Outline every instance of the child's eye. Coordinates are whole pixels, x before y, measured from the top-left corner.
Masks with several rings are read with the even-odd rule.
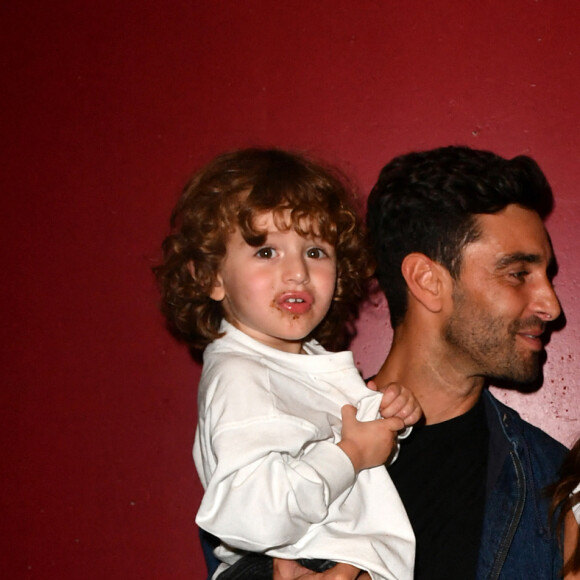
[[[263,247],[258,250],[255,255],[259,258],[265,259],[269,259],[273,258],[276,254],[276,250],[274,248],[270,247]]]
[[[327,252],[322,249],[323,248],[313,247],[314,248],[309,248],[306,253],[307,257],[317,259],[323,258],[327,256]]]

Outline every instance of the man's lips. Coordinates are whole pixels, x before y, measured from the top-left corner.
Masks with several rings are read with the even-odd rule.
[[[281,309],[295,314],[302,314],[310,310],[313,303],[313,296],[307,292],[288,292],[279,296],[275,304]]]
[[[542,339],[543,329],[528,329],[524,330],[518,330],[517,335],[521,338],[535,350],[541,350],[543,347],[543,343]]]

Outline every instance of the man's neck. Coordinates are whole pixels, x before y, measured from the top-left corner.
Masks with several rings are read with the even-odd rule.
[[[420,337],[412,337],[398,329],[394,334],[392,347],[384,363],[374,379],[379,389],[392,382],[399,382],[412,391],[423,408],[426,424],[436,424],[464,414],[476,405],[484,386],[484,379],[480,377],[470,377],[463,374],[440,353],[432,352],[427,341],[422,341]]]

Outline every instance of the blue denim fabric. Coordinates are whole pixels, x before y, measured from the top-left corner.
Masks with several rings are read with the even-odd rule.
[[[490,450],[488,462],[487,496],[476,580],[558,580],[562,564],[557,535],[551,532],[548,517],[549,500],[543,494],[543,489],[557,478],[558,471],[566,452],[566,448],[539,429],[521,419],[518,413],[498,401],[487,391],[483,393],[490,436]]]
[[[213,553],[215,549],[219,544],[219,539],[203,529],[199,528],[199,535],[203,553],[208,573],[208,580],[210,580],[217,569],[220,563]]]

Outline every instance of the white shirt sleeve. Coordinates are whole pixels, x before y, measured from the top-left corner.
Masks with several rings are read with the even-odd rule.
[[[199,526],[217,536],[232,547],[255,551],[296,543],[312,524],[320,522],[327,516],[330,502],[355,483],[355,471],[347,455],[334,443],[325,441],[315,425],[299,417],[280,412],[269,389],[268,372],[254,361],[239,359],[220,367],[220,376],[210,377],[204,411],[198,428],[199,446],[205,446],[204,456],[212,459],[213,466],[203,466],[211,475],[205,483],[206,489],[196,520]]]

